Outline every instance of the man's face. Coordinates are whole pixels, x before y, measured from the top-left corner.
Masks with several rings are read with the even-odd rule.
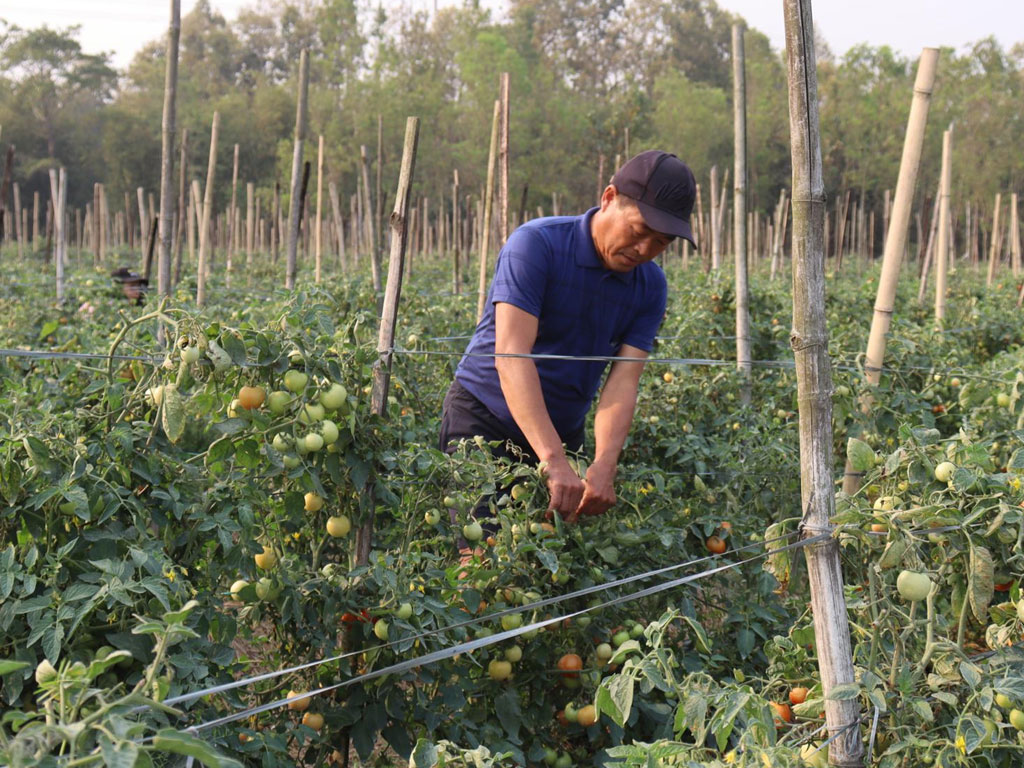
[[[628,202],[623,203],[619,196],[609,201],[602,200],[603,213],[607,216],[606,221],[607,225],[600,243],[595,242],[600,257],[606,268],[618,272],[627,272],[642,264],[650,261],[662,253],[675,238],[671,235],[664,234],[651,229],[646,223],[638,207]]]

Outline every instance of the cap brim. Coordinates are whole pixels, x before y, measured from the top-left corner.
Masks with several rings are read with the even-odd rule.
[[[696,247],[696,243],[693,237],[690,223],[685,220],[641,201],[635,201],[647,225],[652,229],[660,233],[684,238]]]

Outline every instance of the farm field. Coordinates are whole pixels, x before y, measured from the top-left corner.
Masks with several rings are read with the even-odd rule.
[[[751,266],[752,404],[744,407],[733,356],[733,277],[668,253],[669,307],[641,392],[610,513],[571,524],[546,517],[547,493],[536,470],[496,462],[471,441],[452,458],[436,449],[441,402],[476,316],[476,291],[452,294],[451,254],[420,255],[403,287],[385,418],[370,410],[379,316],[368,265],[314,283],[308,262],[301,263],[295,291],[276,290],[283,266],[262,253],[226,285],[219,255],[203,309],[196,310],[193,268],[165,304],[152,295],[137,307],[115,293],[108,271],[72,254],[64,306],[56,307],[43,253],[20,260],[6,248],[0,299],[0,633],[1,763],[9,765],[178,765],[192,755],[208,765],[608,765],[751,766],[824,765],[822,699],[801,537],[797,398],[789,336],[792,302],[787,268],[773,281],[764,262]],[[950,274],[946,322],[936,328],[931,306],[918,304],[915,261],[903,271],[882,379],[869,415],[857,406],[865,391],[863,355],[878,279],[878,266],[849,255],[840,266],[829,261],[827,305],[833,392],[836,517],[857,681],[831,695],[858,699],[866,719],[858,724],[876,766],[1016,766],[1024,759],[1024,554],[1024,326],[1015,307],[1018,285],[1005,271],[987,289],[984,272],[961,260]],[[839,493],[846,459],[866,477],[857,496]],[[475,530],[468,511],[489,495],[493,520],[487,531]],[[459,562],[458,537],[480,542],[471,562]],[[367,565],[356,565],[358,540],[368,545]]]

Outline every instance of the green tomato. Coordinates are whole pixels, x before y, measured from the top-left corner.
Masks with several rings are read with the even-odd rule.
[[[301,458],[294,454],[289,454],[282,455],[282,462],[286,469],[294,469],[301,464]]]
[[[284,376],[284,384],[287,389],[294,393],[298,393],[304,390],[308,381],[308,375],[301,371],[292,369],[286,372]]]
[[[320,425],[320,433],[325,444],[330,445],[336,442],[339,437],[339,431],[337,426],[332,420],[324,420]]]
[[[504,654],[506,660],[512,663],[518,662],[522,659],[523,651],[521,647],[517,645],[505,649]]]
[[[183,362],[189,365],[196,363],[199,360],[200,352],[198,345],[189,345],[181,348],[181,358]]]
[[[596,648],[596,655],[599,660],[606,661],[612,657],[613,653],[613,649],[611,645],[607,643],[601,643]]]
[[[431,509],[426,512],[424,516],[425,521],[427,524],[432,526],[437,525],[440,521],[441,515],[439,510],[435,509]]]
[[[400,620],[406,621],[412,616],[413,610],[412,605],[408,602],[402,602],[395,612],[395,616]]]
[[[373,631],[378,640],[385,642],[388,640],[389,632],[389,624],[383,619],[379,619],[374,623]]]
[[[926,599],[933,585],[927,574],[906,570],[902,570],[897,578],[897,588],[901,596],[909,602],[917,602]]]
[[[612,638],[612,645],[617,648],[630,639],[630,634],[627,630],[622,630],[614,635]]]
[[[340,409],[347,401],[348,394],[346,388],[342,385],[338,383],[332,383],[330,387],[319,394],[319,400],[322,406],[329,411],[335,411]]]
[[[249,583],[243,579],[238,579],[230,586],[230,593],[233,598],[237,600],[241,598],[239,596],[242,590],[249,586]]]
[[[636,622],[630,629],[630,636],[635,639],[641,637],[644,632],[644,626]]]
[[[281,390],[277,390],[270,393],[267,398],[267,405],[272,414],[279,416],[284,414],[288,407],[294,400],[293,396],[288,392]]]
[[[573,703],[569,702],[564,708],[563,712],[566,720],[571,723],[577,722],[578,716],[578,712]]]
[[[947,483],[951,478],[956,468],[956,467],[952,462],[947,461],[939,463],[935,468],[934,475],[936,480],[942,483]]]
[[[1009,714],[1009,721],[1014,728],[1019,731],[1024,731],[1024,712],[1014,708]]]
[[[299,422],[308,425],[323,420],[325,413],[324,407],[316,403],[308,403],[300,410],[298,418]]]
[[[557,759],[554,765],[554,768],[572,768],[573,764],[571,755],[567,753],[562,753]]]
[[[547,746],[544,750],[543,762],[547,765],[553,768],[556,764],[558,757],[557,751]]]
[[[324,439],[319,433],[311,432],[304,437],[304,446],[307,452],[318,452],[324,445]]]
[[[479,522],[474,521],[463,526],[462,532],[465,539],[470,542],[475,542],[480,540],[483,536],[483,529]]]
[[[501,625],[504,630],[508,631],[519,628],[522,624],[522,616],[518,613],[512,613],[501,616]]]
[[[995,702],[1001,709],[1007,710],[1013,708],[1013,701],[1006,695],[998,692],[995,696]]]

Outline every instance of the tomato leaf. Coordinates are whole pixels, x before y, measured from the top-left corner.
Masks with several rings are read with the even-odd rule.
[[[847,445],[847,459],[854,471],[860,473],[866,472],[875,466],[875,452],[867,443],[856,438],[849,438]]]
[[[495,712],[502,726],[511,739],[517,741],[519,737],[519,732],[522,722],[522,712],[520,706],[518,691],[511,689],[498,696],[494,701]]]
[[[856,683],[847,683],[834,686],[825,697],[829,700],[838,701],[851,700],[857,698],[861,691],[860,685]]]
[[[988,608],[994,593],[994,563],[988,548],[972,546],[970,552],[969,565],[968,592],[971,608],[974,615],[983,624],[988,621]]]
[[[598,689],[595,704],[599,713],[607,714],[619,727],[623,727],[631,712],[634,688],[634,679],[630,673],[621,673],[603,679]]]
[[[153,745],[157,750],[194,758],[210,768],[232,768],[242,765],[234,760],[224,756],[212,746],[203,740],[173,729],[162,729],[154,738]]]
[[[30,666],[31,665],[25,662],[9,660],[0,660],[0,677]]]
[[[183,435],[185,428],[185,411],[184,402],[176,386],[169,384],[164,386],[162,409],[162,426],[164,431],[171,443],[176,443]]]
[[[438,751],[436,746],[429,740],[421,737],[417,742],[413,751],[409,759],[409,764],[410,768],[431,768],[438,763]]]

